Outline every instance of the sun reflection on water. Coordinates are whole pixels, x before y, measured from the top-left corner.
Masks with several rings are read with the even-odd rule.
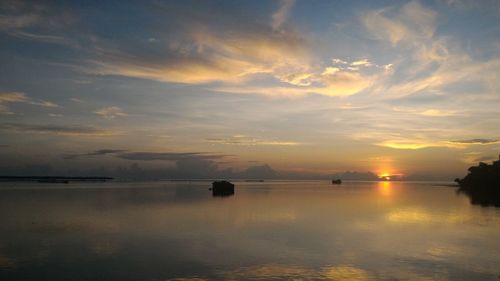
[[[378,191],[381,196],[385,197],[389,197],[392,195],[392,191],[391,182],[387,181],[382,181],[384,182],[378,182]]]

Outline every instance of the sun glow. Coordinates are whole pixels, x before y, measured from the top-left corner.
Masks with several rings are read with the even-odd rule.
[[[379,179],[388,181],[391,180],[392,174],[388,172],[384,172],[379,174],[378,175]]]
[[[381,171],[377,173],[379,180],[386,181],[390,181],[399,180],[403,179],[404,175],[403,173],[395,172],[394,173],[394,169],[388,168],[390,169],[384,168],[386,169],[382,169],[378,170]]]

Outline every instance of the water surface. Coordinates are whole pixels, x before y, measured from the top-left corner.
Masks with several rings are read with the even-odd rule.
[[[213,197],[208,189],[210,182],[163,182],[42,184],[34,183],[1,183],[0,191],[0,280],[328,280],[500,280],[500,209],[470,205],[468,197],[454,193],[456,189],[431,183],[379,182],[350,182],[337,186],[324,182],[237,182],[235,195],[227,197]]]

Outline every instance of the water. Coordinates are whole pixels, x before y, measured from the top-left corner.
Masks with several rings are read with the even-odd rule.
[[[236,182],[236,193],[228,198],[212,197],[208,182],[181,183],[163,182],[113,183],[72,183],[68,184],[2,183],[0,189],[0,280],[290,280],[500,280],[500,208],[487,208],[471,205],[467,197],[456,194],[454,188],[428,183],[379,182],[350,183],[334,186],[326,182],[266,182],[262,183]]]

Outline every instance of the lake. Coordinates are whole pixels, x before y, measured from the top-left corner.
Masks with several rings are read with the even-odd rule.
[[[209,190],[210,182],[156,182],[71,183],[67,184],[18,183],[0,183],[0,280],[275,280],[500,280],[500,208],[473,206],[465,195],[456,194],[455,188],[438,183],[383,182],[346,182],[341,185],[333,185],[326,181],[235,182],[236,190],[233,196],[213,197]]]

